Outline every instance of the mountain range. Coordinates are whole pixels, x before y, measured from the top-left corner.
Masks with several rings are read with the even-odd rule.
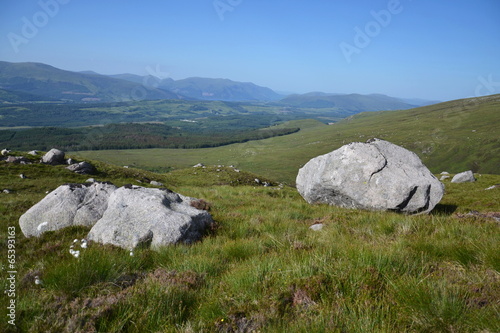
[[[226,79],[218,79],[194,77],[178,80],[174,80],[170,78],[162,79],[152,76],[143,76],[131,74],[102,75],[92,71],[75,72],[59,69],[46,64],[29,62],[23,63],[13,63],[0,61],[0,103],[14,103],[40,101],[79,102],[91,103],[96,102],[107,102],[170,99],[268,102],[280,106],[307,108],[327,108],[355,113],[365,111],[407,109],[417,106],[431,104],[431,101],[409,99],[405,100],[378,94],[365,95],[357,94],[334,94],[318,92],[285,96],[277,93],[270,88],[259,86],[250,82],[239,82]]]

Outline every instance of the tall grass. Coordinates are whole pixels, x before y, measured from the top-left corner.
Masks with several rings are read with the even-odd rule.
[[[442,205],[447,207],[424,216],[409,216],[388,212],[370,212],[307,204],[292,187],[265,187],[253,185],[230,186],[231,178],[227,178],[222,186],[216,170],[206,174],[196,184],[196,178],[183,181],[193,170],[177,173],[174,183],[168,183],[168,176],[108,166],[98,176],[121,184],[147,178],[165,182],[168,187],[185,195],[201,198],[210,203],[211,213],[217,224],[217,229],[195,244],[164,247],[156,251],[136,249],[131,257],[128,250],[93,243],[75,259],[68,251],[74,239],[85,238],[89,228],[75,227],[43,234],[40,238],[25,238],[17,231],[18,262],[18,330],[25,332],[229,332],[495,332],[500,330],[499,310],[500,288],[500,255],[498,222],[484,215],[464,215],[471,208],[483,213],[499,211],[499,189],[483,190],[493,183],[500,183],[499,176],[481,176],[475,184],[449,184]],[[15,224],[22,213],[43,196],[45,188],[54,188],[62,182],[81,181],[81,177],[56,167],[1,165],[0,179],[17,192],[0,197],[2,250],[7,226]],[[10,176],[21,172],[34,175],[25,183]],[[322,223],[324,228],[316,232],[308,228],[314,223]],[[6,332],[10,328],[3,320],[0,330]],[[34,284],[35,276],[39,276],[44,284]],[[0,298],[1,305],[8,299],[4,293]]]

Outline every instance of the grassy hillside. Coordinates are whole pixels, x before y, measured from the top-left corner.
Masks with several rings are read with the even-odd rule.
[[[17,92],[0,89],[0,103],[4,104],[17,103],[27,102],[40,101],[46,101],[50,100],[49,98],[22,92]]]
[[[130,165],[153,170],[160,170],[166,166],[177,168],[185,168],[198,163],[235,165],[240,168],[290,183],[294,182],[298,169],[310,159],[321,154],[327,153],[345,144],[356,141],[362,142],[374,137],[387,140],[404,147],[418,154],[426,165],[435,173],[446,171],[455,173],[471,169],[476,172],[500,174],[500,135],[498,130],[500,103],[500,94],[491,96],[447,102],[408,110],[364,113],[346,119],[332,125],[326,125],[318,121],[308,120],[287,123],[282,126],[302,128],[299,132],[291,135],[215,148],[188,150],[156,149],[146,150],[79,152],[80,156],[107,161],[119,165]]]
[[[365,111],[396,110],[403,109],[408,109],[414,106],[395,98],[379,94],[364,95],[358,94],[327,94],[310,93],[299,95],[297,94],[289,96],[279,101],[280,104],[298,107],[329,108],[334,108],[340,111],[344,111],[351,112],[352,114]]]
[[[40,238],[24,238],[18,225],[20,215],[56,187],[66,182],[81,182],[89,177],[72,174],[62,166],[17,165],[0,162],[0,189],[10,188],[11,194],[0,193],[0,241],[2,273],[6,278],[8,227],[15,227],[16,311],[17,331],[22,332],[326,332],[499,332],[498,302],[500,295],[500,249],[498,223],[491,214],[500,210],[500,188],[485,190],[489,186],[500,183],[500,176],[481,175],[476,183],[446,184],[447,193],[433,213],[425,216],[406,216],[393,213],[365,212],[319,205],[309,206],[292,187],[259,187],[253,179],[260,176],[229,168],[185,169],[165,174],[156,174],[132,168],[127,169],[95,162],[99,172],[95,178],[121,185],[128,183],[143,185],[153,179],[180,193],[206,200],[217,226],[205,239],[195,244],[166,247],[157,252],[139,248],[131,257],[129,252],[115,247],[92,244],[76,259],[68,252],[73,240],[85,237],[89,230],[81,227],[46,233]],[[13,297],[0,292],[0,332],[14,332],[6,319],[7,304]],[[321,231],[314,231],[308,228],[317,222],[325,225]],[[35,276],[39,276],[43,284],[35,284]],[[24,173],[28,178],[20,179],[19,173]]]

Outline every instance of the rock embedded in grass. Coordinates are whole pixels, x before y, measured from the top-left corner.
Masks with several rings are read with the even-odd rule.
[[[65,168],[76,173],[84,175],[97,173],[96,172],[96,168],[91,164],[87,162],[83,161],[84,162],[76,163],[72,164]]]
[[[191,204],[195,199],[181,195],[166,189],[155,189],[136,186],[122,187],[112,193],[109,199],[108,207],[103,216],[93,227],[88,236],[89,240],[105,244],[112,244],[127,249],[132,249],[144,243],[156,248],[160,246],[178,243],[191,243],[200,239],[205,231],[213,224],[212,216],[206,211],[195,208]]]
[[[52,165],[65,164],[65,153],[62,151],[58,149],[53,148],[44,155],[41,160],[42,163],[48,164]]]
[[[477,181],[476,180],[472,171],[470,170],[455,175],[450,182],[455,183],[473,182]]]
[[[56,190],[52,191],[39,202],[33,206],[21,216],[19,221],[20,227],[24,235],[28,237],[35,236],[39,236],[42,232],[58,230],[66,227],[79,225],[86,226],[93,226],[102,216],[106,209],[109,195],[118,188],[112,184],[95,182],[96,183],[76,184],[67,184],[59,186]],[[43,230],[37,227],[45,222]]]
[[[425,166],[416,154],[401,147],[380,139],[372,139],[365,143],[356,142],[344,146],[330,153],[313,158],[299,171],[296,181],[298,191],[308,203],[324,203],[344,207],[370,210],[395,211],[410,214],[430,212],[441,199],[444,193],[444,186]]]
[[[24,235],[28,237],[40,235],[44,232],[57,230],[71,226],[80,225],[92,227],[86,239],[105,244],[112,244],[127,249],[132,249],[141,244],[145,243],[154,247],[182,242],[191,243],[200,239],[206,230],[214,223],[211,216],[204,208],[209,207],[208,203],[200,205],[204,201],[184,196],[166,189],[155,189],[129,185],[118,188],[110,183],[95,182],[82,184],[65,184],[50,193],[20,217],[19,224]]]

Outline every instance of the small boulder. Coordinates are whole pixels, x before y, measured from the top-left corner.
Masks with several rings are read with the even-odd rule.
[[[450,182],[455,183],[473,182],[477,181],[476,180],[472,171],[470,170],[455,175]]]
[[[68,184],[60,186],[55,190],[51,192],[20,217],[19,222],[21,230],[26,237],[39,236],[43,230],[37,226],[45,222],[43,231],[49,231],[58,230],[65,227],[77,225],[90,226],[94,225],[102,216],[107,207],[109,195],[116,190],[116,186],[106,183],[96,183],[88,184]]]
[[[450,178],[450,176],[444,175],[440,177],[441,182],[443,180],[445,180]]]
[[[84,175],[85,174],[94,174],[96,171],[95,167],[89,163],[87,162],[79,162],[81,163],[76,163],[71,165],[65,168],[76,173]]]
[[[317,223],[312,225],[308,228],[314,231],[318,231],[323,229],[324,225],[325,224],[319,223]]]
[[[35,156],[39,155],[38,154],[38,151],[37,150],[33,150],[27,153],[30,155]]]
[[[1,155],[4,156],[8,155],[11,151],[12,150],[10,150],[6,148],[1,150]]]
[[[163,186],[164,186],[164,184],[160,182],[154,181],[154,180],[150,182],[151,185],[160,187]]]
[[[42,157],[42,163],[48,164],[52,165],[65,164],[65,154],[63,151],[53,148]]]
[[[387,210],[410,214],[430,212],[441,199],[444,193],[444,186],[423,164],[417,155],[401,147],[380,139],[372,139],[365,143],[356,142],[344,146],[332,152],[312,159],[300,169],[296,181],[297,189],[306,201],[310,203],[324,203],[349,208],[372,210]]]
[[[10,163],[23,164],[30,164],[31,162],[30,160],[25,157],[21,156],[8,156],[6,160],[6,162]]]
[[[102,217],[92,228],[88,236],[89,240],[105,244],[112,244],[127,249],[132,249],[141,244],[147,244],[154,248],[159,246],[178,243],[191,243],[200,239],[205,231],[213,222],[210,214],[206,211],[195,208],[191,204],[195,199],[183,196],[166,189],[155,189],[136,186],[124,186],[113,192],[110,196],[107,209]]]

